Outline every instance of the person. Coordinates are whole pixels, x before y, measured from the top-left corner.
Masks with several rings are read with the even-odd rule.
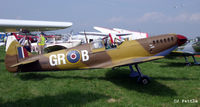
[[[19,40],[19,43],[29,52],[31,52],[31,42],[29,38],[25,35],[24,37]]]
[[[25,37],[25,41],[23,47],[24,45],[24,49],[25,47],[27,51],[30,52],[31,52],[31,42],[29,38]]]
[[[40,36],[38,40],[38,50],[39,54],[43,54],[44,52],[45,38],[43,35],[44,34],[40,34]]]
[[[7,36],[5,36],[4,39],[5,46],[6,46],[7,40]]]

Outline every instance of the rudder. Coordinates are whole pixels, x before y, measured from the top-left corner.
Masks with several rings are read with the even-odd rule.
[[[14,67],[10,67],[13,65],[19,62],[25,58],[30,57],[28,56],[33,55],[27,51],[23,46],[19,44],[20,43],[15,40],[11,40],[13,41],[8,41],[11,43],[7,45],[9,46],[5,46],[8,47],[6,52],[5,61],[6,69],[10,72],[15,72],[19,71],[19,66]]]

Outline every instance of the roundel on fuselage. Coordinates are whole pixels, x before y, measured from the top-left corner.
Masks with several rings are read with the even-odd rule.
[[[72,50],[68,52],[67,55],[67,60],[71,63],[75,63],[79,61],[80,59],[80,53],[76,50]]]

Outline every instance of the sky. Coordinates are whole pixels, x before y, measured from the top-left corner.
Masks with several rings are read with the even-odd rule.
[[[189,38],[193,38],[200,35],[200,0],[1,0],[0,13],[0,19],[13,19],[30,20],[53,21],[59,21],[72,22],[73,26],[69,28],[64,30],[59,30],[55,32],[67,33],[73,30],[74,34],[81,31],[95,31],[92,26],[96,26],[108,28],[121,28],[134,31],[145,32],[149,33],[149,35],[156,35],[168,33],[176,33],[184,35]]]

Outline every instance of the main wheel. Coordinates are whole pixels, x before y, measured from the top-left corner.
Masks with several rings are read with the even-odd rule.
[[[148,76],[142,76],[144,77],[140,77],[138,78],[138,82],[144,85],[146,85],[150,83],[150,80]]]

